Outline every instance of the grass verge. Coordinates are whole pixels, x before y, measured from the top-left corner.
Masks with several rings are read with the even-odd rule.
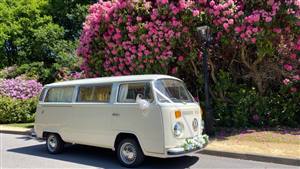
[[[295,158],[300,159],[300,129],[298,128],[293,129],[285,128],[274,128],[270,129],[246,129],[242,130],[230,129],[222,129],[217,132],[215,137],[208,146],[207,148],[213,150],[230,152],[248,154],[256,154],[268,156],[273,156],[291,158]]]
[[[15,127],[24,128],[29,129],[34,127],[34,123],[15,123],[11,124],[0,124],[4,126]]]

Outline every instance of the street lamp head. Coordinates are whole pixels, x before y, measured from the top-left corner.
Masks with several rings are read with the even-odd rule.
[[[202,42],[206,42],[210,40],[211,36],[210,38],[210,27],[208,26],[201,26],[196,28],[197,36],[198,40]]]

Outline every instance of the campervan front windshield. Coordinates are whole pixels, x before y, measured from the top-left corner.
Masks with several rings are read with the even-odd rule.
[[[195,102],[194,98],[192,96],[186,88],[183,82],[178,80],[170,79],[161,79],[156,81],[155,82],[155,87],[157,90],[156,94],[157,92],[158,99],[159,101],[164,103],[172,101],[172,102],[177,103],[188,103]]]

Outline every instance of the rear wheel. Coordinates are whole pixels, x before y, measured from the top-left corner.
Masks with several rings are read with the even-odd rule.
[[[137,141],[133,139],[123,139],[118,145],[117,151],[117,155],[118,159],[121,164],[122,165],[130,168],[139,166],[144,160],[144,155]]]
[[[60,136],[57,134],[51,133],[47,135],[46,144],[47,149],[50,154],[56,154],[61,153],[64,147],[64,143]]]

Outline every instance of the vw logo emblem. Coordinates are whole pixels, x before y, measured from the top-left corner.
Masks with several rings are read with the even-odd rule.
[[[198,121],[195,117],[192,123],[192,124],[194,131],[197,131],[198,129]]]

